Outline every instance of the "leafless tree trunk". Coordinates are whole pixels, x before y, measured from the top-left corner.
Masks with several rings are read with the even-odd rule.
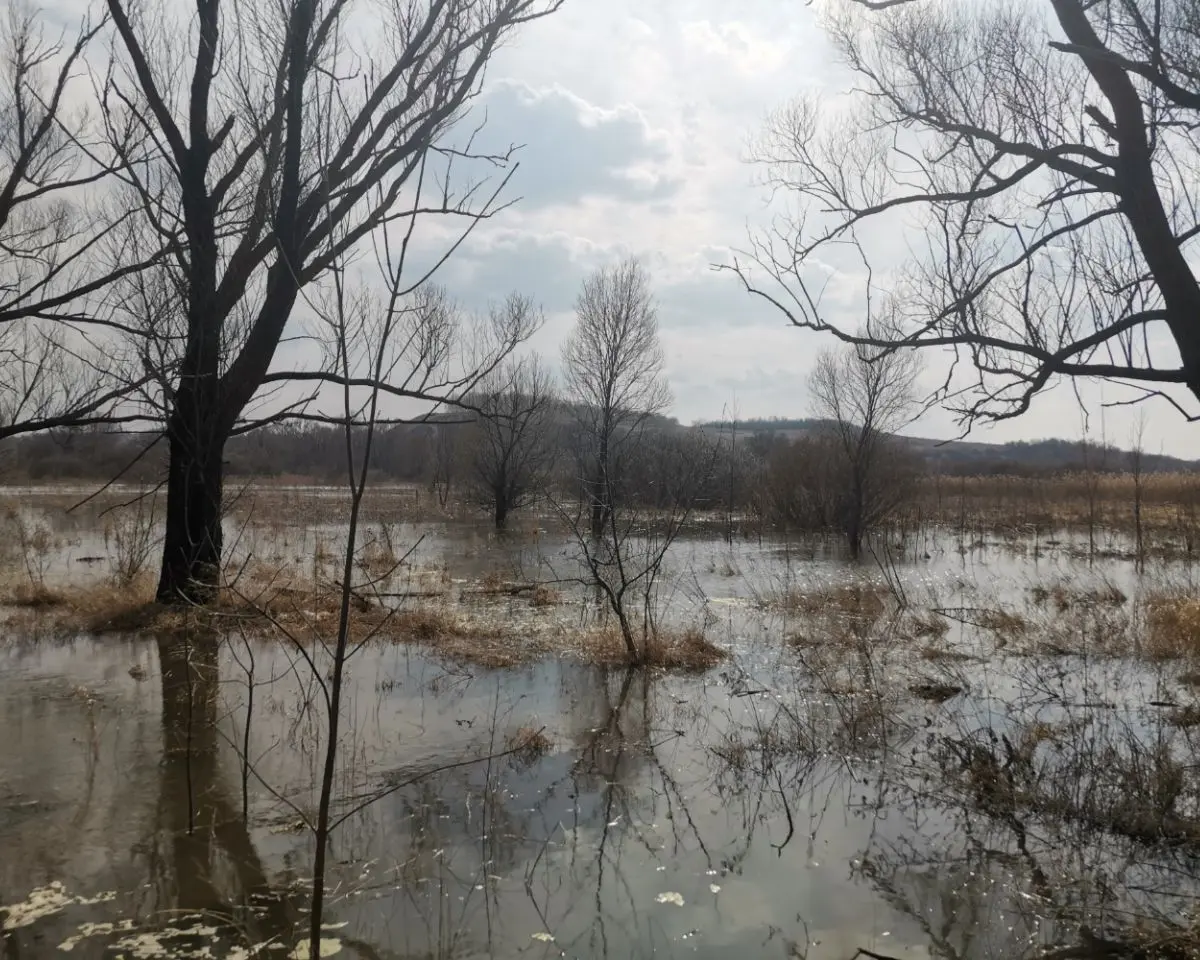
[[[903,453],[892,434],[911,420],[916,410],[914,395],[918,369],[915,356],[909,351],[880,353],[863,346],[846,346],[836,352],[821,353],[808,383],[815,415],[827,419],[846,478],[837,496],[835,521],[845,536],[852,556],[859,558],[864,537],[898,506],[905,494]]]
[[[671,395],[662,375],[665,359],[658,335],[656,311],[646,271],[636,259],[629,259],[612,268],[602,268],[586,279],[576,304],[577,322],[563,349],[563,367],[566,392],[585,445],[584,460],[580,468],[584,497],[589,506],[593,535],[601,536],[615,507],[613,496],[626,450],[635,445],[650,417],[667,409]]]
[[[1057,377],[1111,378],[1132,386],[1133,398],[1155,395],[1182,405],[1165,387],[1178,383],[1200,398],[1200,288],[1190,251],[1200,233],[1195,127],[1200,115],[1194,4],[1135,0],[1040,0],[1036,3],[945,4],[908,0],[857,0],[828,6],[825,27],[842,63],[853,75],[853,92],[833,103],[805,95],[775,114],[756,153],[771,186],[792,211],[730,265],[750,292],[770,301],[796,325],[830,333],[850,342],[940,348],[960,359],[935,395],[954,404],[965,421],[1018,416]],[[894,329],[861,333],[843,319],[876,313],[890,301],[900,304],[900,321]],[[857,296],[854,313],[841,312],[821,297],[828,266],[841,269],[838,304]],[[908,237],[908,262],[897,262],[896,245],[881,243],[916,223],[919,236]]]
[[[404,229],[420,215],[437,214],[475,224],[496,212],[498,193],[511,173],[511,149],[489,154],[476,147],[474,134],[455,135],[464,112],[478,93],[485,66],[498,45],[520,26],[557,8],[562,0],[404,0],[360,10],[355,0],[300,0],[288,5],[222,5],[221,0],[195,0],[191,31],[170,29],[176,18],[166,0],[144,4],[106,0],[117,39],[116,64],[103,83],[103,104],[111,140],[125,164],[123,180],[148,234],[168,249],[170,285],[177,291],[182,327],[163,397],[169,455],[165,541],[158,595],[164,602],[205,602],[212,597],[220,573],[223,446],[261,392],[289,385],[294,392],[274,401],[296,410],[319,400],[321,386],[346,386],[346,376],[329,356],[325,367],[290,370],[275,354],[300,292],[383,229]],[[396,389],[385,376],[377,386],[394,396],[422,398],[421,390]],[[366,32],[351,24],[358,15],[383,19]],[[479,179],[485,168],[502,171],[492,188]]]
[[[473,464],[475,484],[480,498],[492,506],[496,530],[505,529],[510,511],[529,504],[536,497],[544,493],[555,462],[555,418],[558,408],[549,371],[534,355],[505,364],[483,383],[473,401],[480,413],[475,428]],[[509,309],[528,311],[532,306],[522,298],[509,303]]]
[[[725,519],[727,544],[732,544],[734,527],[734,515],[740,504],[742,480],[742,465],[739,459],[738,436],[738,425],[739,415],[738,406],[736,400],[729,412],[729,437],[727,455],[727,466],[726,515]]]
[[[1145,551],[1143,535],[1142,510],[1144,495],[1144,438],[1147,420],[1144,409],[1139,411],[1130,434],[1129,468],[1133,483],[1134,493],[1133,509],[1134,519],[1136,564],[1139,570],[1144,569]]]
[[[1094,558],[1096,549],[1096,534],[1099,521],[1099,468],[1103,455],[1103,443],[1098,451],[1095,445],[1085,437],[1080,442],[1080,453],[1087,511],[1087,522],[1089,541],[1089,559]]]

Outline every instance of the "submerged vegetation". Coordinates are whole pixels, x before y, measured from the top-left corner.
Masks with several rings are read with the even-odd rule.
[[[179,804],[165,838],[219,823],[234,862],[257,862],[273,907],[232,924],[194,899],[178,901],[204,920],[136,920],[123,894],[87,909],[72,896],[20,932],[55,923],[63,943],[201,942],[231,950],[299,940],[307,888],[253,849],[302,848],[317,809],[298,787],[330,675],[313,671],[347,601],[349,726],[334,782],[330,821],[353,833],[333,844],[337,890],[375,890],[389,910],[423,925],[433,902],[411,896],[433,884],[470,904],[478,885],[515,917],[522,914],[494,862],[507,857],[535,881],[539,914],[490,934],[507,944],[545,932],[555,943],[599,929],[601,912],[576,921],[554,890],[599,883],[603,911],[617,909],[603,876],[625,870],[625,882],[679,895],[685,906],[736,889],[731,861],[751,886],[782,850],[792,878],[814,869],[793,858],[812,803],[853,811],[865,830],[813,821],[815,835],[849,847],[887,931],[927,909],[928,891],[902,886],[911,861],[973,864],[1014,907],[1029,890],[1030,926],[1013,931],[1013,951],[1051,950],[1084,928],[1136,952],[1168,940],[1187,954],[1195,943],[1156,887],[1113,880],[1103,892],[1066,877],[1100,877],[1114,857],[1151,878],[1200,847],[1200,781],[1189,758],[1197,729],[1200,618],[1187,554],[1157,552],[1141,565],[1121,550],[1088,552],[1085,530],[1065,528],[1039,539],[992,535],[961,550],[957,526],[896,529],[869,539],[857,564],[840,555],[839,540],[762,535],[749,520],[732,542],[707,511],[696,512],[665,549],[653,592],[639,594],[637,613],[648,624],[641,665],[631,670],[624,633],[591,579],[568,523],[548,512],[496,535],[487,522],[442,511],[417,520],[411,491],[380,488],[364,500],[364,532],[352,561],[353,590],[342,591],[344,536],[324,491],[248,488],[229,515],[239,534],[216,601],[205,608],[157,604],[147,570],[127,580],[104,528],[130,491],[117,490],[68,515],[63,491],[13,505],[3,522],[40,530],[37,536],[6,535],[0,609],[10,641],[4,655],[21,663],[24,637],[36,645],[94,643],[121,682],[80,678],[53,708],[93,716],[129,710],[160,686],[167,767]],[[584,872],[585,833],[561,833],[558,790],[589,806],[579,816],[607,833],[604,867]],[[700,888],[678,875],[658,886],[658,839],[634,856],[638,835],[655,836],[665,823]],[[323,936],[346,953],[363,920],[336,894]],[[355,867],[357,841],[398,817],[404,839],[371,841],[368,867]],[[482,943],[484,913],[469,908],[454,930],[461,942]],[[478,852],[478,834],[492,835],[535,838],[506,852]],[[945,895],[965,911],[971,894],[948,867]],[[901,826],[887,845],[866,827],[878,816]],[[392,714],[426,718],[397,742]],[[457,881],[425,845],[434,838],[456,863]],[[628,953],[651,934],[636,924],[618,941]],[[91,736],[107,752],[121,727],[99,725]],[[217,788],[208,757],[225,756],[227,783]],[[1107,527],[1099,543],[1129,543],[1129,532]],[[631,526],[632,543],[656,536],[650,523]],[[208,879],[236,899],[243,880]],[[37,842],[18,827],[18,844]]]

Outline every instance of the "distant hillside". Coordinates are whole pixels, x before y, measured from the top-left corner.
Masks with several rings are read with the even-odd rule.
[[[954,474],[1017,474],[1058,472],[1088,468],[1103,471],[1126,471],[1130,465],[1130,452],[1111,445],[1088,444],[1086,448],[1078,441],[1055,439],[1010,442],[1001,444],[967,440],[941,441],[925,438],[899,437],[902,441],[918,452],[930,467],[940,472]],[[740,436],[797,438],[820,428],[829,421],[810,418],[769,418],[739,421],[737,427]],[[1200,472],[1200,462],[1157,454],[1143,453],[1143,469],[1148,472]],[[729,423],[709,422],[700,425],[706,430],[728,432]]]

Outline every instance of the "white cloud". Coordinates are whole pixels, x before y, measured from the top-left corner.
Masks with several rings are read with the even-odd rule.
[[[777,310],[745,293],[734,275],[712,270],[745,244],[748,230],[763,226],[774,209],[744,154],[767,114],[794,93],[825,86],[836,92],[841,80],[810,7],[771,0],[745,0],[734,7],[718,0],[609,0],[566,4],[560,13],[533,25],[496,57],[480,108],[487,110],[489,142],[524,144],[511,193],[524,199],[473,234],[438,277],[466,307],[476,310],[516,288],[543,303],[549,321],[531,345],[557,364],[559,343],[570,327],[576,291],[587,272],[629,254],[641,255],[653,274],[677,417],[684,422],[717,417],[735,401],[742,417],[807,414],[806,375],[826,339],[792,328]],[[1073,390],[1060,387],[1037,400],[1031,415],[976,432],[980,440],[1079,435],[1082,422]],[[807,275],[825,284],[823,305],[851,325],[862,308],[863,266],[848,248],[806,266]],[[1164,405],[1151,420],[1148,449],[1200,455],[1200,431],[1191,430]],[[865,238],[872,256],[899,261],[910,243],[900,213]],[[1093,385],[1085,388],[1092,436],[1100,434],[1101,404],[1129,395]],[[909,432],[947,438],[959,432],[950,413],[937,409]],[[1125,407],[1104,412],[1104,433],[1112,440],[1125,441],[1133,414]],[[931,357],[929,382],[935,381],[941,360]],[[890,274],[878,269],[872,281],[886,285]],[[433,224],[430,239],[446,228]]]

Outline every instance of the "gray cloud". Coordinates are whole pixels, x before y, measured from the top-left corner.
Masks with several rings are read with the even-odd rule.
[[[519,82],[507,81],[497,84],[482,103],[490,129],[524,148],[519,153],[520,166],[511,183],[513,193],[521,195],[523,210],[574,204],[588,197],[604,197],[633,202],[661,201],[676,193],[681,183],[667,173],[666,164],[670,157],[669,142],[663,134],[653,130],[639,110],[627,105],[609,109],[600,108],[560,87],[535,88]]]

